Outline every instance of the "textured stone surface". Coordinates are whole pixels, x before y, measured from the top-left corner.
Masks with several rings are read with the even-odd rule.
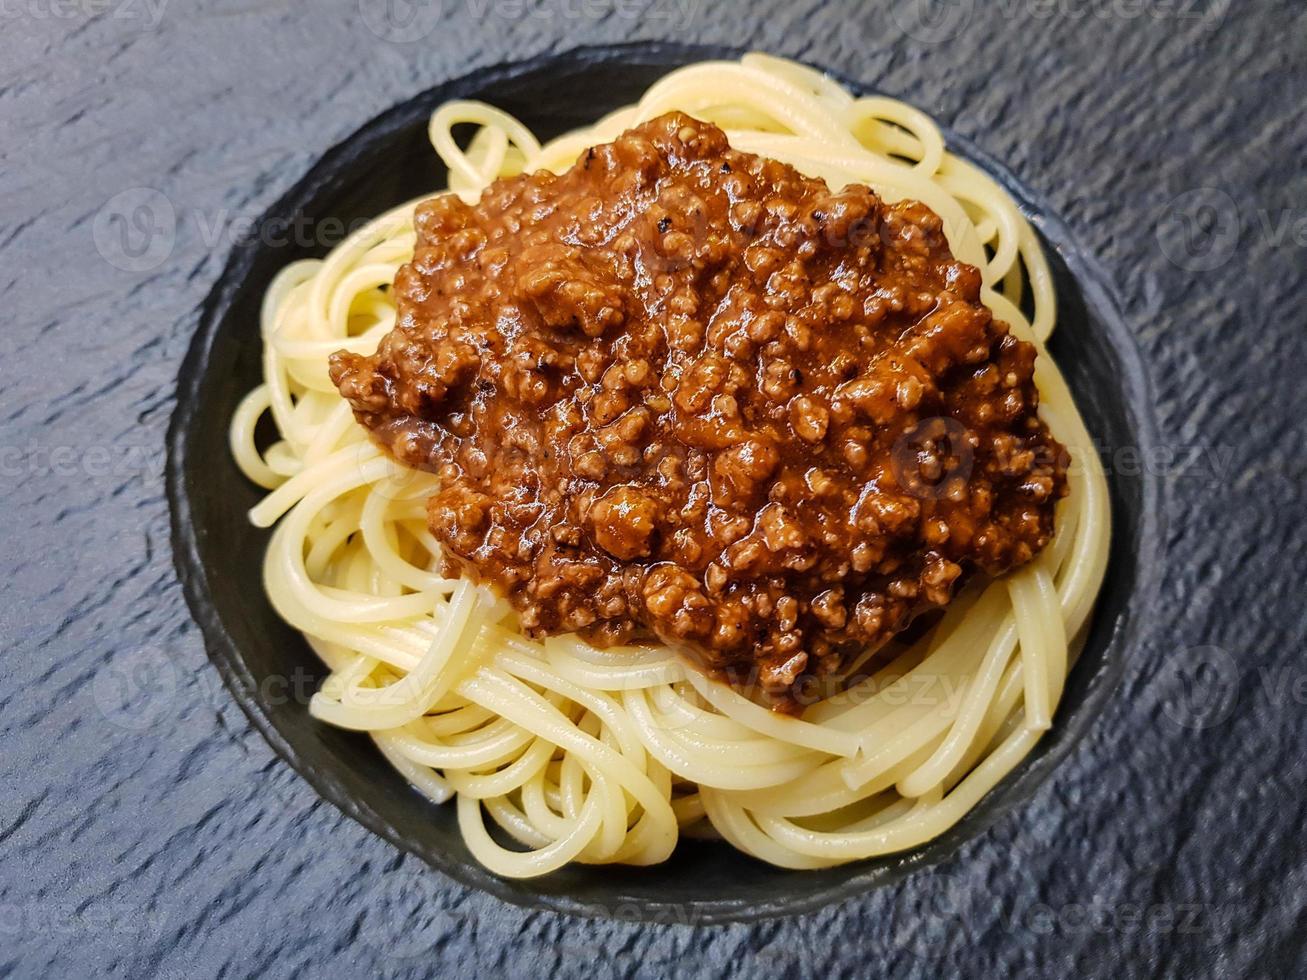
[[[17,0],[0,7],[0,280],[7,330],[0,349],[0,473],[5,515],[0,694],[0,976],[420,975],[460,967],[501,974],[754,975],[762,969],[817,976],[1065,974],[1275,975],[1301,972],[1307,866],[1301,832],[1307,760],[1305,445],[1307,334],[1300,297],[1307,278],[1307,121],[1307,12],[1297,3],[1164,0],[894,4],[652,2],[447,0],[439,24],[380,0],[304,5],[223,0]],[[1168,461],[1153,461],[1166,478],[1169,568],[1151,641],[1133,653],[1124,682],[1096,727],[1034,799],[930,872],[803,918],[709,929],[577,919],[522,910],[452,884],[325,805],[255,734],[210,667],[173,575],[162,485],[163,443],[178,365],[241,219],[254,219],[326,149],[393,102],[472,68],[584,43],[653,37],[751,45],[815,62],[905,97],[953,124],[1045,196],[1112,274],[1152,372]],[[134,257],[139,236],[110,219],[159,198],[167,198],[177,229]]]

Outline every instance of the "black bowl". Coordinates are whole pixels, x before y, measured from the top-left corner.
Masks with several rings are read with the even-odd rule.
[[[292,260],[323,255],[344,228],[443,185],[443,174],[426,138],[427,116],[441,103],[452,98],[479,98],[517,115],[542,139],[590,122],[606,111],[634,100],[657,78],[680,64],[739,52],[645,43],[578,51],[476,73],[430,90],[374,119],[331,151],[263,217],[258,228],[280,230],[239,243],[203,308],[199,329],[180,373],[177,410],[169,432],[168,483],[176,564],[211,657],[249,718],[278,752],[326,798],[362,824],[461,882],[526,907],[655,921],[722,922],[801,912],[886,883],[944,857],[1027,799],[1095,720],[1145,627],[1160,555],[1159,488],[1156,479],[1131,467],[1109,468],[1114,524],[1109,572],[1084,652],[1071,677],[1053,729],[1026,761],[947,834],[911,852],[826,870],[798,872],[771,867],[715,842],[682,841],[671,861],[653,868],[574,866],[533,881],[502,880],[471,858],[459,835],[453,807],[431,805],[390,768],[367,737],[332,728],[309,717],[305,696],[325,672],[300,636],[278,619],[262,592],[261,565],[267,534],[248,525],[245,512],[262,496],[231,463],[227,447],[227,424],[241,397],[261,381],[258,315],[261,296],[274,274]],[[1061,310],[1053,347],[1092,432],[1106,452],[1134,446],[1145,460],[1156,441],[1147,377],[1103,275],[1071,239],[1065,226],[1003,169],[964,140],[946,132],[950,148],[984,167],[1013,194],[1042,234],[1054,268]]]

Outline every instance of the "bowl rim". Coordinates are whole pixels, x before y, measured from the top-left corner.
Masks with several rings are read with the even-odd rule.
[[[263,246],[255,239],[237,242],[200,310],[198,326],[179,370],[173,412],[166,435],[166,490],[169,503],[173,560],[192,619],[200,629],[206,651],[241,710],[279,756],[326,801],[403,852],[411,854],[458,882],[524,908],[593,917],[614,917],[613,907],[638,906],[642,913],[632,921],[678,922],[687,920],[705,925],[746,922],[797,915],[856,897],[947,859],[968,841],[980,837],[1012,809],[1024,805],[1078,744],[1085,731],[1066,732],[1066,719],[1041,741],[1044,751],[1026,758],[951,829],[917,848],[897,854],[893,865],[852,862],[847,877],[792,898],[779,895],[741,907],[738,900],[664,901],[622,893],[620,882],[602,906],[563,893],[527,890],[519,880],[501,878],[475,863],[437,849],[423,848],[325,770],[305,761],[256,696],[258,681],[225,628],[214,604],[185,477],[210,355],[234,299]],[[264,211],[264,216],[294,212],[329,189],[335,175],[366,147],[409,126],[441,102],[478,93],[486,87],[552,69],[625,61],[669,69],[694,61],[739,57],[747,51],[727,46],[634,41],[617,44],[588,45],[473,70],[416,93],[370,119],[320,155],[304,175]],[[1122,368],[1120,380],[1130,432],[1142,455],[1159,444],[1153,387],[1138,341],[1124,319],[1108,273],[1077,244],[1068,226],[1006,167],[940,121],[947,147],[979,166],[1002,185],[1066,266]],[[1121,635],[1131,625],[1140,632],[1138,647],[1146,649],[1152,628],[1146,614],[1158,599],[1163,539],[1165,484],[1145,468],[1140,474],[1140,506],[1136,539],[1131,543],[1137,580],[1105,645],[1103,665],[1075,712],[1100,715],[1123,675],[1126,658]],[[817,67],[858,94],[877,94],[877,88]]]

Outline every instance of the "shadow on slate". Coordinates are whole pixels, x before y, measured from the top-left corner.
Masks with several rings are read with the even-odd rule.
[[[390,768],[367,737],[326,726],[309,717],[306,704],[284,696],[279,679],[309,675],[317,683],[326,672],[301,637],[278,619],[263,594],[261,565],[268,534],[249,526],[245,512],[262,497],[229,460],[226,426],[240,399],[261,380],[258,313],[263,292],[276,272],[293,260],[323,255],[327,248],[291,243],[278,247],[251,241],[238,246],[204,307],[201,326],[181,370],[177,408],[169,434],[168,487],[176,564],[211,657],[246,714],[277,751],[327,799],[365,826],[461,882],[527,907],[638,920],[705,923],[747,920],[803,912],[889,882],[942,858],[1026,799],[1092,724],[1143,631],[1158,580],[1161,489],[1154,474],[1109,472],[1114,524],[1108,576],[1084,651],[1072,674],[1054,728],[1025,762],[950,832],[922,847],[896,856],[817,871],[787,871],[756,862],[722,843],[683,841],[669,862],[653,868],[572,866],[542,879],[515,882],[489,874],[470,856],[459,835],[453,806],[431,805]],[[636,99],[655,79],[680,64],[739,52],[678,45],[641,44],[587,49],[476,73],[430,90],[373,120],[334,149],[260,220],[259,228],[338,219],[347,226],[444,185],[443,167],[427,142],[426,121],[433,108],[451,98],[480,98],[519,117],[543,140],[593,121],[596,115]],[[1134,340],[1122,322],[1104,275],[1071,241],[1066,228],[998,164],[947,131],[949,147],[983,167],[1012,193],[1041,233],[1053,267],[1060,306],[1059,325],[1051,347],[1103,452],[1130,445],[1147,457],[1157,441],[1148,387]]]

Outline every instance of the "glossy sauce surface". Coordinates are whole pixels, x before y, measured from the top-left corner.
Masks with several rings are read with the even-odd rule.
[[[980,273],[951,256],[938,216],[918,202],[886,204],[862,185],[835,191],[779,162],[731,150],[717,127],[672,112],[590,150],[564,175],[540,173],[496,181],[474,207],[446,194],[418,207],[416,255],[395,277],[398,323],[373,356],[333,354],[331,376],[363,425],[397,458],[441,477],[428,514],[448,569],[487,582],[510,600],[531,635],[578,631],[600,646],[656,638],[682,646],[713,671],[783,707],[795,707],[804,681],[838,674],[854,654],[885,643],[921,612],[945,605],[966,574],[996,575],[1030,560],[1052,537],[1054,502],[1065,493],[1066,454],[1037,416],[1033,346],[1013,338],[979,301]]]

